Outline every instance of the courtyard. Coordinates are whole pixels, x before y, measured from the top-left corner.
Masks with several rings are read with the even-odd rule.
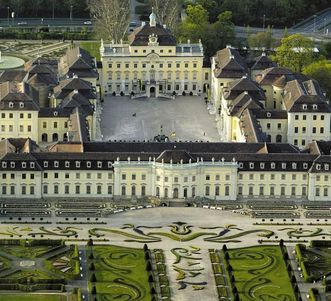
[[[171,100],[158,98],[145,99],[136,99],[132,100],[128,97],[112,97],[108,96],[104,98],[103,109],[101,117],[101,131],[104,141],[113,140],[141,140],[152,140],[157,135],[161,133],[161,126],[165,135],[169,137],[171,141],[175,141],[179,140],[184,141],[205,141],[216,142],[221,140],[217,130],[213,115],[209,115],[203,97],[191,96],[177,96],[175,100]]]

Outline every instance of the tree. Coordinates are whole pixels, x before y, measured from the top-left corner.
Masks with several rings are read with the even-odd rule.
[[[232,21],[232,13],[228,11],[221,13],[217,18],[217,22],[210,24],[207,10],[200,5],[188,5],[186,10],[187,14],[187,18],[182,24],[179,31],[179,39],[190,40],[194,42],[202,41],[204,48],[205,57],[209,58],[215,54],[218,50],[224,48],[228,44],[233,43],[234,39],[235,41],[234,25]]]
[[[130,9],[130,0],[88,0],[88,7],[90,10],[91,16],[97,20],[94,25],[94,29],[98,36],[105,39],[113,40],[117,43],[124,38],[124,37],[129,25]]]
[[[295,72],[301,72],[304,66],[311,64],[314,60],[314,43],[309,39],[304,37],[299,34],[294,34],[281,40],[281,45],[276,49],[276,53],[274,57],[275,60],[280,66],[289,68]]]
[[[263,32],[259,32],[255,34],[249,35],[248,40],[248,45],[250,48],[269,49],[273,48],[275,40],[274,40],[272,36],[272,32],[270,27],[269,25],[267,31]]]
[[[330,98],[331,96],[331,63],[327,60],[322,60],[313,63],[303,68],[303,73],[314,79],[318,81],[323,90],[325,91],[328,98]]]
[[[157,17],[158,22],[163,25],[166,25],[171,31],[175,31],[177,27],[178,22],[180,14],[181,6],[181,1],[177,0],[150,0],[152,6]]]

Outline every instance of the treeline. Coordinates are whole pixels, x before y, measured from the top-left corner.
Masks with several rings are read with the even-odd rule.
[[[308,17],[326,8],[330,7],[330,0],[261,0],[196,0],[194,3],[200,4],[208,10],[211,22],[215,21],[220,13],[226,11],[231,11],[233,15],[233,20],[236,25],[251,26],[256,26],[260,27],[270,25],[281,27],[285,26],[290,27]],[[194,2],[189,0],[188,0],[187,3]]]
[[[70,18],[70,13],[71,7],[72,5],[72,18],[89,18],[89,12],[87,8],[87,4],[85,0],[0,0],[0,18],[8,18],[8,13],[11,19],[11,13],[15,11],[15,18],[52,18],[54,13],[54,18]]]

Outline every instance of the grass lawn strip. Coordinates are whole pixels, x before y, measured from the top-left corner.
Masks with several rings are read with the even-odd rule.
[[[94,272],[97,280],[96,285],[97,296],[101,297],[101,300],[113,300],[144,301],[151,301],[150,288],[148,281],[148,275],[146,268],[145,255],[143,249],[134,249],[115,246],[99,246],[93,246],[93,251],[95,271]],[[91,274],[94,271],[90,271]]]
[[[286,268],[283,258],[283,255],[279,246],[254,246],[256,247],[242,248],[229,250],[229,261],[232,268],[236,286],[240,296],[240,300],[245,301],[268,300],[276,300],[296,301],[295,297]]]
[[[33,294],[26,293],[24,294],[0,294],[0,300],[9,301],[46,301],[44,300],[51,301],[67,301],[67,297],[63,295],[47,294]]]

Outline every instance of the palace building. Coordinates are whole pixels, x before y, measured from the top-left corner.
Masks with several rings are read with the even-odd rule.
[[[312,142],[303,152],[291,144],[257,143],[191,143],[105,142],[59,142],[45,150],[41,149],[36,143],[29,139],[7,139],[0,142],[0,199],[35,199],[56,200],[60,199],[123,200],[151,197],[156,197],[162,200],[171,199],[187,199],[204,198],[217,201],[222,200],[260,199],[270,201],[279,199],[306,200],[329,200],[331,193],[331,142]]]
[[[204,83],[209,83],[209,78],[210,68],[203,68],[203,47],[201,43],[194,44],[189,41],[186,43],[178,43],[173,35],[166,27],[156,23],[156,16],[153,12],[150,16],[150,21],[147,25],[145,22],[130,35],[128,44],[121,43],[117,44],[113,41],[110,45],[102,43],[100,51],[102,64],[102,90],[103,94],[116,95],[130,95],[133,97],[172,97],[175,95],[199,95],[203,90]]]

